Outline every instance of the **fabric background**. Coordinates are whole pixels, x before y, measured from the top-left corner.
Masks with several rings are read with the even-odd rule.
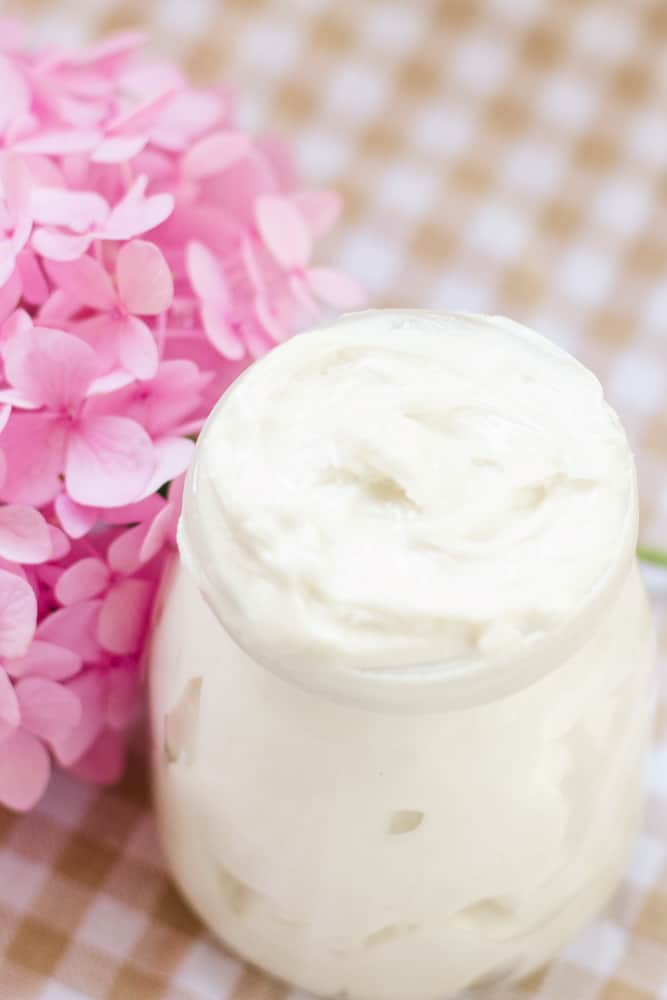
[[[644,542],[667,545],[667,5],[663,0],[191,0],[65,0],[8,0],[0,9],[33,19],[36,41],[77,43],[119,28],[144,25],[153,48],[178,60],[198,80],[224,79],[238,86],[242,121],[289,136],[309,184],[333,185],[345,195],[346,214],[325,254],[367,283],[373,303],[429,306],[503,312],[546,333],[594,368],[628,429],[639,466]],[[212,942],[164,877],[148,808],[143,764],[139,754],[121,787],[101,794],[60,776],[37,811],[22,818],[0,811],[0,1000],[154,1000],[308,1000],[228,957]],[[647,816],[622,886],[608,911],[543,973],[521,987],[488,990],[481,1000],[667,1000],[667,573],[648,576],[660,632],[662,684],[654,746],[647,764]]]

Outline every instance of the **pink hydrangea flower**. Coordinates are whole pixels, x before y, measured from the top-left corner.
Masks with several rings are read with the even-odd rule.
[[[4,431],[3,443],[8,466],[2,493],[4,498],[38,504],[52,500],[58,491],[61,475],[71,499],[82,504],[117,506],[133,501],[147,485],[157,465],[157,456],[151,439],[140,425],[124,416],[101,416],[87,412],[85,402],[99,390],[96,384],[97,358],[93,349],[79,337],[56,329],[34,327],[13,336],[4,346],[3,355],[6,376],[11,388],[7,397],[18,407],[39,412],[17,414]]]
[[[30,809],[44,792],[51,772],[51,761],[49,750],[55,748],[59,741],[66,740],[82,719],[82,706],[75,692],[59,681],[42,676],[24,676],[13,679],[13,687],[8,671],[0,666],[0,800],[14,809]],[[9,719],[9,731],[2,735],[3,687],[4,691],[5,720]]]
[[[172,196],[167,193],[145,196],[148,179],[145,174],[139,176],[112,209],[103,196],[91,190],[73,191],[66,188],[46,187],[34,189],[31,201],[32,214],[35,222],[45,224],[36,228],[32,238],[32,247],[44,258],[63,261],[79,259],[95,241],[119,241],[133,238],[155,228],[170,215],[174,205]]]
[[[58,303],[59,311],[70,316],[83,307],[95,311],[95,315],[77,325],[76,332],[96,349],[98,360],[105,360],[104,366],[108,371],[119,365],[139,379],[150,379],[158,372],[159,352],[155,336],[141,317],[162,315],[167,311],[173,299],[173,282],[171,272],[161,251],[155,244],[140,240],[131,240],[120,247],[116,256],[113,279],[105,268],[92,257],[84,256],[70,263],[49,264],[46,269],[61,293]]]
[[[176,66],[139,60],[140,37],[130,32],[75,51],[28,49],[15,21],[2,26],[0,133],[0,805],[29,810],[41,796],[56,765],[91,781],[112,782],[121,775],[125,757],[125,732],[141,711],[140,660],[160,577],[174,547],[184,479],[196,436],[214,401],[244,366],[329,308],[350,308],[362,302],[363,294],[352,278],[313,262],[315,243],[335,223],[341,204],[333,192],[302,190],[287,148],[277,140],[244,132],[234,122],[233,95],[226,87],[191,88]]]

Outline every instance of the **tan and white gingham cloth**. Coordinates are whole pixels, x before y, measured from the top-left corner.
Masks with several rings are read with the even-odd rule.
[[[643,539],[667,546],[667,0],[173,0],[8,0],[3,9],[33,18],[37,40],[79,42],[113,29],[144,24],[155,49],[173,55],[200,81],[223,77],[238,85],[244,121],[291,136],[308,182],[335,185],[346,197],[347,213],[326,254],[365,281],[375,303],[414,304],[504,312],[537,328],[576,353],[598,373],[630,434],[640,469]],[[149,812],[143,766],[138,759],[120,788],[101,794],[60,776],[37,811],[22,818],[0,811],[0,1000],[154,1000],[307,1000],[231,959],[213,943],[164,878]],[[655,742],[647,764],[648,805],[645,823],[614,904],[545,972],[520,988],[488,990],[484,1000],[667,1000],[667,573],[650,579],[660,629],[662,688]]]

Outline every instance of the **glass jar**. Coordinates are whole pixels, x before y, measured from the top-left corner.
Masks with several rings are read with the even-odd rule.
[[[187,487],[180,542],[182,552],[165,581],[156,616],[151,655],[151,707],[154,791],[160,832],[172,876],[199,915],[235,952],[288,982],[323,996],[367,1000],[440,1000],[468,987],[521,978],[540,966],[601,908],[619,882],[639,817],[641,763],[650,728],[654,636],[647,602],[635,561],[637,505],[633,474],[581,514],[622,495],[623,519],[586,595],[568,603],[560,593],[558,622],[523,614],[520,640],[515,619],[463,632],[479,656],[461,648],[461,631],[437,633],[434,649],[448,647],[442,659],[392,660],[366,619],[343,641],[319,603],[318,644],[313,640],[310,605],[281,603],[282,621],[245,563],[255,510],[248,512],[242,550],[219,550],[218,519],[230,517],[224,493],[207,505],[218,449],[214,430],[226,421],[234,386],[206,425]],[[585,568],[568,559],[554,574],[574,589]],[[466,410],[466,444],[482,464]],[[277,576],[280,601],[294,598],[284,578]],[[574,529],[580,499],[566,509]],[[535,564],[535,591],[547,568]],[[408,513],[391,511],[392,529]],[[252,440],[241,460],[253,462]],[[517,515],[523,525],[525,491]],[[624,465],[633,466],[624,443]]]

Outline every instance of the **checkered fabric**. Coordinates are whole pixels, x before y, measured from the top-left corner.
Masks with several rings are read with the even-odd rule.
[[[637,455],[642,495],[642,536],[647,543],[667,545],[667,4],[663,0],[146,0],[7,0],[2,8],[34,19],[36,40],[79,42],[117,28],[145,25],[154,48],[178,59],[199,81],[224,77],[238,86],[245,123],[290,136],[309,182],[334,185],[344,194],[348,211],[325,255],[365,280],[375,304],[412,304],[507,313],[554,338],[596,370],[623,419]],[[308,1000],[229,957],[213,943],[164,877],[149,811],[142,758],[138,756],[121,787],[102,794],[59,776],[37,810],[24,818],[0,811],[0,1000],[155,1000]],[[667,573],[649,577],[660,634],[662,685],[655,742],[647,764],[648,801],[644,827],[615,901],[545,972],[520,986],[477,994],[485,1000],[667,1000]]]

